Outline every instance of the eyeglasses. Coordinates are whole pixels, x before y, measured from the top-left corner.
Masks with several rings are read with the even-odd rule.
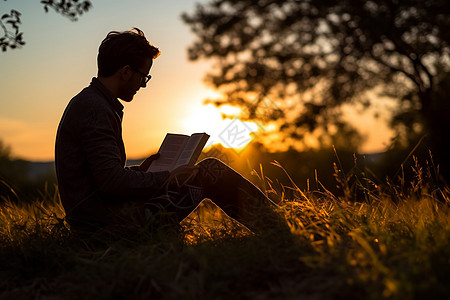
[[[131,69],[134,71],[138,73],[144,77],[145,79],[145,84],[149,82],[148,81],[153,77],[151,75],[147,75],[144,73],[138,70],[134,69]]]

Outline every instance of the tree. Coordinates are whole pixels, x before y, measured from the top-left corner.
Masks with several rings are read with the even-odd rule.
[[[216,65],[206,78],[207,82],[222,92],[223,97],[212,101],[217,105],[228,104],[242,108],[244,118],[274,123],[285,141],[304,146],[312,132],[323,147],[332,144],[354,145],[361,141],[357,136],[357,132],[342,120],[342,108],[346,105],[362,104],[364,108],[370,106],[370,93],[389,96],[397,100],[398,105],[391,124],[403,140],[443,127],[444,120],[435,118],[434,113],[444,106],[449,107],[448,93],[439,92],[438,88],[447,87],[443,83],[450,68],[450,2],[446,0],[285,0],[213,0],[206,4],[198,4],[195,11],[190,14],[185,13],[181,16],[198,38],[188,49],[190,60],[213,59]]]
[[[16,10],[11,10],[10,13],[4,13],[0,19],[0,26],[3,30],[3,35],[0,39],[0,46],[3,52],[7,51],[8,48],[13,49],[19,48],[25,44],[23,37],[23,32],[20,32],[19,26],[21,23],[21,13]],[[83,13],[88,11],[93,6],[89,0],[61,0],[57,1],[53,0],[40,0],[43,5],[45,12],[48,12],[50,8],[54,9],[57,12],[75,22]]]

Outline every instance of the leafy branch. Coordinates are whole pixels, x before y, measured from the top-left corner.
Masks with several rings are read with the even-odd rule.
[[[58,1],[50,0],[41,0],[41,4],[43,4],[45,12],[48,12],[50,7],[57,12],[73,21],[77,21],[79,16],[88,11],[92,6],[91,2],[88,0],[83,1],[75,0],[62,0]]]
[[[4,31],[4,35],[0,39],[0,46],[3,52],[5,52],[9,46],[9,48],[14,49],[22,46],[26,43],[22,39],[23,34],[24,33],[20,32],[18,24],[22,24],[20,19],[21,13],[15,10],[11,10],[11,11],[8,15],[7,13],[2,16],[0,20],[0,25]],[[8,29],[9,26],[12,29]]]
[[[3,35],[0,39],[0,47],[4,53],[9,49],[7,48],[14,49],[19,48],[26,44],[23,40],[23,32],[21,32],[19,26],[22,23],[20,18],[21,14],[19,11],[12,9],[10,13],[4,13],[0,19],[0,26],[3,31]],[[79,16],[88,11],[93,6],[89,0],[61,0],[57,1],[51,0],[41,0],[40,3],[43,4],[45,12],[48,12],[50,8],[51,8],[63,16],[68,18],[72,21],[77,21]]]

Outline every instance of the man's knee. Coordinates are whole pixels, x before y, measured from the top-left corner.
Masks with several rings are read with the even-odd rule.
[[[199,169],[199,173],[201,180],[205,180],[209,182],[215,183],[216,182],[222,177],[226,174],[230,173],[231,168],[223,162],[220,160],[216,158],[206,158],[198,163]]]
[[[206,158],[197,163],[197,165],[202,165],[219,164],[226,164],[220,160],[220,159],[212,157],[207,157],[209,158]]]

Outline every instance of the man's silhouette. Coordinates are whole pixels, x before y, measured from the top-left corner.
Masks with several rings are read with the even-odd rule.
[[[268,205],[269,201],[261,191],[233,170],[218,160],[214,159],[207,159],[194,166],[183,166],[172,172],[145,172],[152,161],[157,158],[157,154],[149,157],[139,166],[125,167],[126,157],[122,134],[123,106],[119,100],[130,103],[139,88],[145,88],[151,77],[149,73],[153,63],[160,53],[158,49],[149,43],[141,30],[135,29],[123,32],[110,32],[100,45],[98,56],[98,76],[92,79],[91,83],[70,101],[65,110],[59,125],[56,139],[55,158],[57,176],[61,200],[66,212],[66,219],[74,231],[90,231],[117,225],[123,222],[125,208],[134,208],[127,211],[133,216],[142,217],[145,207],[163,206],[167,209],[177,212],[179,220],[188,215],[203,198],[209,198],[232,217],[250,227],[250,212],[255,212],[255,208]]]

